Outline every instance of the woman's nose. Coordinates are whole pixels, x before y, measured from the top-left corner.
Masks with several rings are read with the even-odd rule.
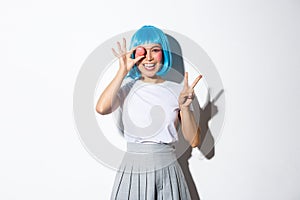
[[[146,59],[148,60],[152,60],[151,50],[146,50]]]

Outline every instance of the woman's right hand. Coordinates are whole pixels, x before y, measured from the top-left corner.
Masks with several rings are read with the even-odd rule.
[[[118,50],[120,52],[117,52],[113,47],[112,50],[113,54],[119,59],[119,65],[120,69],[123,73],[127,74],[134,65],[140,60],[146,56],[140,56],[134,59],[133,59],[130,57],[132,53],[133,53],[136,48],[136,47],[127,52],[126,43],[126,41],[124,37],[123,39],[123,45],[121,46],[120,42],[117,42]]]

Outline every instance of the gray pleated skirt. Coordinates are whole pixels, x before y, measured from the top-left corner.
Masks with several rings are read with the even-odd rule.
[[[127,152],[124,157],[115,178],[115,180],[111,196],[111,200],[191,200],[189,190],[184,175],[180,166],[177,161],[175,154],[175,149],[173,145],[163,144],[149,144],[127,143]]]

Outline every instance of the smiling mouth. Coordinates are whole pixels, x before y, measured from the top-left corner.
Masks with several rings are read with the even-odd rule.
[[[147,70],[153,70],[155,68],[155,64],[143,64],[144,68]]]

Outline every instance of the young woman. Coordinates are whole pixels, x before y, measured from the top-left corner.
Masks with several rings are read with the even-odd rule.
[[[193,112],[193,108],[191,104],[194,98],[194,88],[202,76],[198,76],[190,86],[188,83],[188,72],[184,73],[184,85],[162,79],[170,69],[172,64],[172,57],[167,37],[161,30],[153,26],[142,26],[131,38],[130,50],[127,51],[125,38],[123,44],[117,43],[118,50],[112,49],[113,53],[119,60],[119,70],[113,79],[102,93],[96,105],[96,111],[101,114],[109,114],[119,107],[122,111],[122,120],[124,127],[124,136],[127,141],[127,152],[116,176],[114,186],[110,200],[152,200],[156,199],[173,200],[190,200],[191,198],[183,173],[176,159],[174,151],[174,143],[178,141],[178,133],[176,128],[180,121],[182,132],[184,137],[192,147],[198,147],[200,140],[200,129],[197,124]],[[127,80],[126,84],[122,85],[123,80]]]

